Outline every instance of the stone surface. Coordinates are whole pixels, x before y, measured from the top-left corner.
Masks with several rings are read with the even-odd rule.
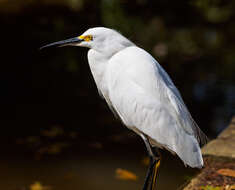
[[[235,158],[235,118],[234,116],[230,124],[216,139],[209,142],[202,150],[203,155],[209,155],[226,157]]]
[[[219,187],[220,190],[233,190],[235,186],[235,177],[231,177],[222,175],[217,171],[224,169],[235,172],[235,118],[234,116],[230,124],[216,139],[211,141],[203,147],[202,151],[205,164],[205,166],[197,176],[191,180],[191,181],[183,190],[203,190],[208,187],[213,188]]]
[[[183,189],[186,190],[219,190],[234,190],[234,188],[231,189],[230,187],[234,187],[235,183],[235,177],[232,177],[225,174],[227,173],[222,173],[221,170],[230,171],[232,175],[235,170],[235,159],[228,158],[224,157],[206,156],[204,156],[204,160],[205,166],[197,176],[196,178],[192,179],[190,183]]]

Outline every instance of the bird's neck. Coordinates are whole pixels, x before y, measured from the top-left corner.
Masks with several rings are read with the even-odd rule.
[[[104,55],[92,49],[91,48],[88,52],[88,60],[91,71],[96,84],[98,89],[102,94],[104,97],[106,93],[107,95],[107,88],[105,80],[104,81],[105,76],[106,68],[108,64],[109,57],[104,56]]]

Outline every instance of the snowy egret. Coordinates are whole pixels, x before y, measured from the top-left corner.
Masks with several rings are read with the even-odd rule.
[[[126,127],[137,133],[144,141],[150,157],[150,163],[143,188],[145,190],[149,187],[153,190],[155,185],[157,171],[160,164],[160,159],[159,148],[164,148],[168,150],[173,154],[177,154],[184,164],[194,168],[202,168],[203,162],[200,146],[206,142],[206,137],[194,121],[183,101],[179,92],[166,72],[154,58],[146,51],[138,47],[132,42],[116,31],[108,28],[99,27],[89,29],[81,35],[77,37],[45,45],[41,49],[52,46],[80,46],[89,48],[88,55],[88,62],[100,95],[105,99],[110,108],[119,119],[124,123]]]

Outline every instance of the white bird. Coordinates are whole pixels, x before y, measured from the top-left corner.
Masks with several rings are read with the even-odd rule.
[[[98,27],[89,29],[81,35],[77,37],[49,44],[41,48],[53,46],[80,46],[89,48],[88,55],[88,62],[100,95],[104,98],[112,111],[119,117],[126,127],[132,130],[142,137],[144,141],[151,159],[150,165],[143,188],[145,190],[149,187],[149,181],[151,178],[151,189],[154,189],[156,177],[157,169],[160,164],[160,157],[153,152],[153,147],[164,148],[175,154],[177,154],[184,164],[194,168],[202,168],[203,162],[200,146],[206,142],[206,137],[194,121],[183,101],[179,92],[168,75],[158,62],[147,52],[132,42],[116,31],[108,28]]]

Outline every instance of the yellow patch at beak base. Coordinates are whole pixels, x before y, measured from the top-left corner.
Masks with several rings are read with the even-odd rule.
[[[78,38],[83,40],[87,42],[92,41],[93,40],[93,36],[92,35],[82,36],[82,35],[78,37]]]

